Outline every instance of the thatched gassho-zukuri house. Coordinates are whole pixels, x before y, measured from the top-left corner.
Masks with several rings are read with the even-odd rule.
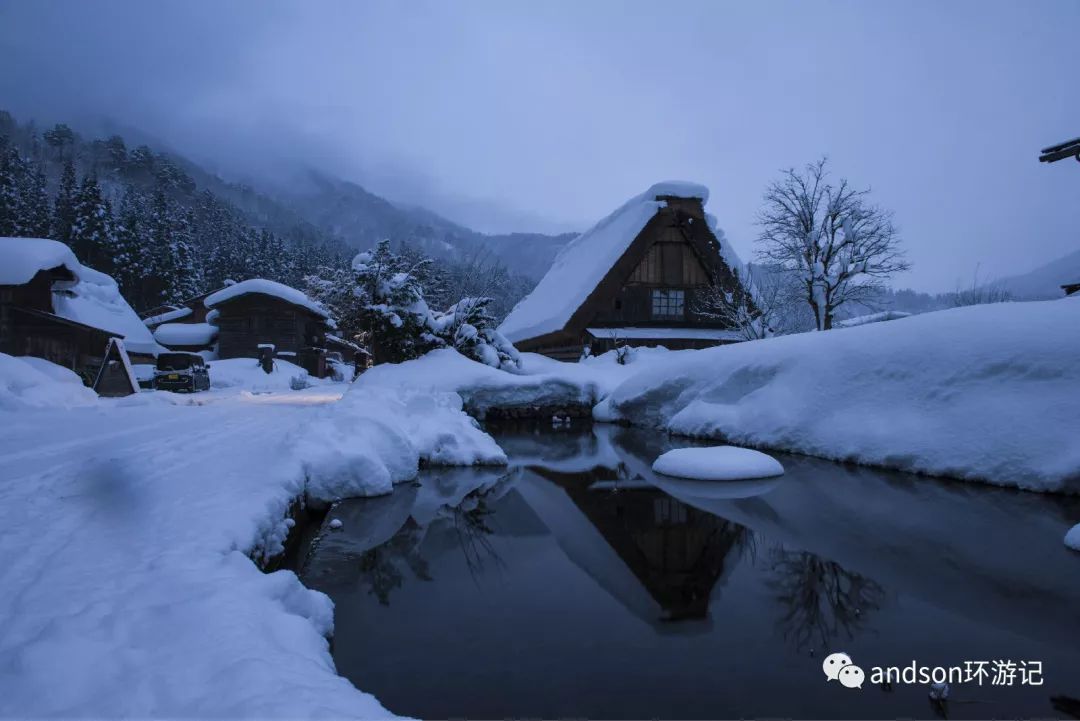
[[[532,293],[516,305],[498,329],[522,351],[538,352],[562,360],[577,360],[587,346],[594,352],[602,352],[616,346],[664,346],[671,349],[700,348],[742,340],[742,335],[710,314],[699,313],[702,293],[713,284],[733,293],[746,293],[739,278],[743,265],[703,207],[709,195],[706,187],[680,181],[655,184],[567,245]]]
[[[0,352],[15,356],[35,356],[72,370],[82,376],[87,385],[93,385],[110,347],[110,339],[125,339],[128,350],[114,351],[143,361],[152,360],[159,348],[146,328],[120,294],[115,282],[109,276],[82,265],[66,245],[50,239],[0,237]]]

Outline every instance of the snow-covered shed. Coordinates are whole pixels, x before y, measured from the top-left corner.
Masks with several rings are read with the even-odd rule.
[[[599,353],[619,344],[661,346],[676,349],[705,347],[739,340],[741,335],[711,314],[700,313],[700,299],[709,286],[720,286],[726,293],[745,293],[740,278],[744,267],[703,205],[708,201],[708,189],[695,183],[665,182],[650,187],[571,242],[562,251],[534,291],[517,304],[498,329],[521,350],[537,352],[564,360],[578,359],[586,346]]]
[[[217,328],[217,356],[222,359],[241,357],[258,358],[260,346],[272,345],[278,355],[294,355],[298,363],[318,378],[326,375],[325,353],[327,333],[333,326],[329,311],[298,289],[268,279],[250,279],[223,288],[207,295],[203,302],[208,310],[207,321]]]
[[[127,340],[128,351],[139,360],[151,360],[159,348],[146,328],[120,294],[113,278],[81,265],[67,245],[50,239],[0,237],[0,352],[16,356],[33,356],[43,358],[80,374],[88,384],[93,383],[112,338]]]

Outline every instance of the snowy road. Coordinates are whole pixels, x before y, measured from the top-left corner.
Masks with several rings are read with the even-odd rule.
[[[323,403],[334,399],[322,393],[216,398],[204,405],[175,405],[153,396],[60,412],[44,411],[5,415],[5,431],[0,442],[0,589],[0,716],[385,716],[377,702],[336,675],[322,634],[332,625],[332,608],[327,598],[303,588],[291,572],[261,573],[245,554],[281,539],[287,505],[303,488],[303,470],[290,451],[296,434]]]

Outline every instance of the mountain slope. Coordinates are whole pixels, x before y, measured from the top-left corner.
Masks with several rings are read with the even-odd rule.
[[[1075,251],[1024,274],[1007,277],[995,284],[1007,290],[1017,299],[1044,299],[1060,297],[1063,292],[1060,285],[1080,282],[1080,249]]]

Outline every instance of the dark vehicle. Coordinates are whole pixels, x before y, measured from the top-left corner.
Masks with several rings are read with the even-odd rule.
[[[209,368],[202,356],[195,353],[177,352],[163,353],[158,356],[154,377],[154,388],[158,390],[181,391],[195,392],[210,389]]]

